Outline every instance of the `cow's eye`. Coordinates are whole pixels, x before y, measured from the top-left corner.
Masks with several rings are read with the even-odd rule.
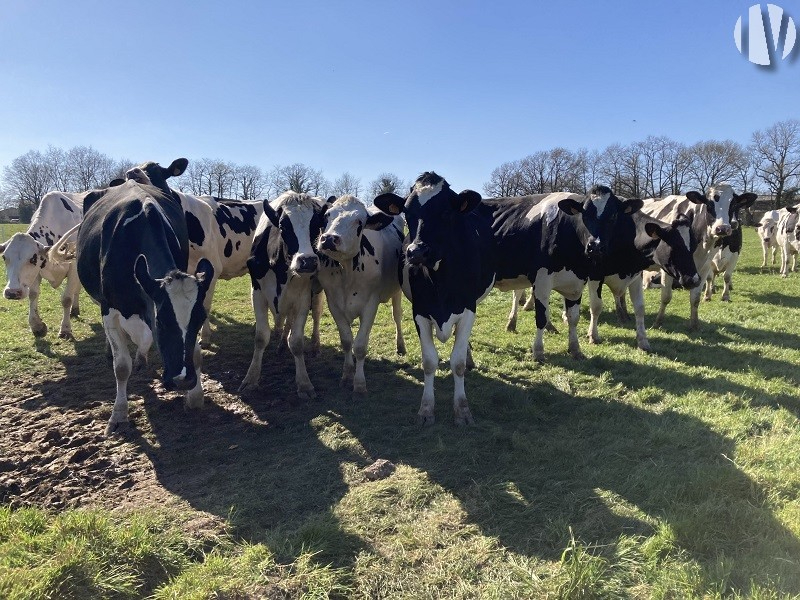
[[[718,202],[720,198],[719,194],[715,194],[714,197],[714,201],[717,202]]]

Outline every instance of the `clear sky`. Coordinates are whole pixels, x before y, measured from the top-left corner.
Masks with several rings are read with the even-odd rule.
[[[1,0],[0,11],[0,167],[28,150],[89,145],[111,157],[167,164],[179,156],[222,159],[263,168],[300,162],[323,171],[331,181],[347,170],[366,184],[384,170],[410,181],[424,170],[436,170],[456,189],[481,189],[497,165],[553,146],[600,148],[663,134],[688,144],[702,139],[732,139],[746,144],[752,132],[784,119],[800,117],[800,60],[784,61],[771,71],[754,66],[736,51],[733,27],[754,0],[605,1],[467,0],[443,1],[327,0],[237,1]],[[800,0],[779,2],[800,25]]]

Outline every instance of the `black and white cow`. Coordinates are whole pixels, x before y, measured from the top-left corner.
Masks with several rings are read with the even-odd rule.
[[[587,196],[563,192],[511,198],[496,198],[484,201],[480,209],[491,222],[498,251],[498,268],[495,286],[501,290],[524,290],[532,285],[537,330],[532,349],[536,361],[544,361],[543,335],[546,328],[551,328],[549,302],[550,293],[556,289],[564,298],[566,319],[569,327],[569,353],[576,358],[583,358],[577,334],[577,324],[582,292],[592,273],[602,273],[603,265],[611,250],[620,214],[635,213],[641,204],[638,200],[620,200],[606,186],[595,186]]]
[[[761,219],[757,230],[762,249],[762,269],[767,266],[767,260],[768,254],[771,254],[771,265],[775,266],[776,254],[778,247],[776,233],[777,235],[777,226],[779,218],[779,210],[772,210],[765,212]]]
[[[364,366],[370,332],[380,303],[391,301],[396,330],[396,346],[398,354],[405,354],[405,344],[402,333],[402,295],[398,278],[398,272],[404,234],[402,217],[388,215],[380,211],[370,210],[358,199],[350,194],[336,199],[331,196],[326,214],[326,225],[317,242],[316,249],[322,260],[318,277],[324,291],[331,314],[337,326],[344,354],[342,385],[351,385],[355,393],[366,393]],[[353,339],[352,324],[356,318],[360,319],[357,336]]]
[[[650,351],[644,321],[645,312],[642,275],[644,270],[655,266],[667,272],[681,287],[690,288],[698,286],[700,282],[690,247],[690,231],[694,213],[690,210],[688,214],[681,214],[669,224],[662,222],[637,211],[630,214],[624,213],[620,215],[611,250],[601,272],[591,276],[588,285],[590,304],[590,322],[588,336],[590,343],[599,343],[598,322],[602,307],[601,291],[603,283],[609,288],[615,300],[624,298],[625,290],[629,291],[634,310],[637,347],[645,351]]]
[[[147,354],[155,336],[163,364],[162,381],[167,389],[187,390],[187,405],[194,408],[203,404],[203,393],[200,376],[202,356],[197,335],[206,317],[203,301],[214,270],[209,261],[201,260],[195,275],[187,274],[189,244],[185,218],[179,202],[159,187],[128,181],[110,189],[103,197],[84,205],[85,213],[77,237],[77,269],[81,282],[89,295],[100,304],[105,333],[112,351],[117,392],[106,433],[111,434],[119,424],[128,421],[127,384],[132,368],[146,362]],[[132,363],[128,345],[128,338],[136,345],[136,362]]]
[[[724,284],[721,300],[729,303],[732,286],[732,276],[740,256],[743,240],[742,227],[735,227],[731,234],[715,242],[715,250],[712,255],[710,272],[705,283],[705,300],[709,301],[715,291],[715,277],[722,272]],[[751,205],[755,202],[756,196],[754,195],[745,201],[737,203],[731,215],[731,222],[739,222],[739,217],[738,211]]]
[[[739,225],[735,217],[738,208],[753,203],[758,196],[751,193],[737,195],[731,186],[723,183],[712,186],[705,196],[696,191],[690,191],[684,196],[672,195],[662,199],[650,199],[645,201],[642,210],[645,214],[663,221],[670,222],[680,214],[686,214],[690,209],[695,211],[690,232],[690,246],[701,282],[707,279],[712,268],[711,262],[717,241],[730,235]],[[667,272],[662,272],[661,304],[653,326],[659,327],[663,323],[666,307],[671,300],[673,289],[673,279]],[[694,330],[699,327],[699,317],[698,312],[702,291],[700,285],[690,289],[690,329]]]
[[[800,252],[800,214],[798,214],[798,206],[792,207],[785,207],[779,210],[779,216],[776,235],[778,247],[781,249],[781,267],[780,271],[781,277],[787,277],[790,270],[795,272],[797,254]]]
[[[477,304],[489,294],[494,284],[496,265],[496,247],[489,219],[476,209],[481,203],[481,195],[468,189],[456,194],[442,177],[433,172],[425,172],[417,178],[406,199],[390,193],[378,196],[374,201],[375,206],[389,215],[404,213],[409,229],[402,261],[401,280],[403,292],[411,302],[413,318],[420,339],[424,377],[424,389],[418,414],[421,424],[432,424],[434,420],[434,380],[438,362],[438,353],[433,339],[434,335],[443,343],[453,334],[455,338],[450,360],[454,381],[453,403],[456,425],[470,424],[474,422],[468,405],[464,384],[470,336],[475,320]]]
[[[81,222],[83,199],[93,191],[78,193],[51,191],[43,197],[26,232],[15,233],[8,241],[0,245],[0,252],[6,265],[7,281],[3,297],[12,300],[29,299],[29,325],[36,338],[46,335],[48,328],[41,318],[38,307],[41,280],[45,278],[55,289],[67,278],[61,298],[63,313],[58,337],[72,339],[71,318],[79,315],[79,300],[80,284],[74,261],[62,260],[48,254],[51,247],[69,231]]]
[[[264,212],[258,223],[250,257],[247,264],[252,284],[252,300],[255,316],[255,330],[254,353],[246,375],[239,389],[258,385],[264,351],[270,340],[269,313],[276,325],[284,323],[288,330],[288,345],[295,361],[295,378],[298,396],[303,399],[315,398],[316,393],[308,375],[304,359],[303,332],[312,302],[314,287],[319,285],[316,276],[319,266],[319,259],[314,250],[313,244],[321,231],[327,204],[307,194],[287,191],[271,202],[264,201]]]

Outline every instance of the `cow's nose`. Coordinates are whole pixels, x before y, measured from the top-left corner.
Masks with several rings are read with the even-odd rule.
[[[320,238],[320,249],[325,250],[336,250],[341,240],[340,236],[333,234],[322,234]]]
[[[406,250],[406,257],[409,263],[413,265],[419,265],[423,263],[427,257],[428,253],[428,249],[427,245],[423,244],[411,243]]]
[[[717,225],[714,230],[714,234],[718,236],[723,237],[730,235],[732,231],[731,225]]]
[[[4,291],[4,298],[11,300],[18,300],[22,298],[22,289],[12,289],[6,288]]]
[[[601,244],[599,239],[593,239],[590,239],[586,246],[586,252],[588,256],[593,257],[598,257],[601,253]]]
[[[315,256],[303,256],[298,259],[298,267],[297,271],[301,273],[312,273],[316,271],[318,267],[318,258]]]

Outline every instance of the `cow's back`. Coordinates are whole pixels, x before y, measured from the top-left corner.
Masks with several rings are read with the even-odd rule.
[[[27,233],[44,245],[51,246],[57,241],[69,230],[81,222],[83,194],[76,194],[57,191],[51,191],[44,195],[39,206],[33,215]]]

